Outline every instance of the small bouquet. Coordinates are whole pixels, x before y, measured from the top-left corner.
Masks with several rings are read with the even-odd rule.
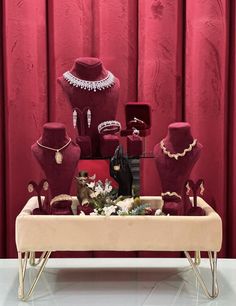
[[[96,182],[95,181],[85,184],[90,190],[90,197],[89,204],[87,204],[86,207],[80,206],[80,211],[78,211],[78,215],[105,215],[103,216],[118,215],[122,216],[129,215],[163,215],[162,211],[159,209],[155,209],[151,208],[151,205],[147,203],[143,203],[139,196],[132,197],[122,196],[117,197],[117,190],[113,188],[110,181],[107,178],[104,183],[100,180]],[[88,210],[88,205],[90,206]]]

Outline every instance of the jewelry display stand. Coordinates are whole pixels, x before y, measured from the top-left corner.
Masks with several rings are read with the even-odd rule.
[[[16,243],[19,261],[19,288],[18,295],[21,300],[25,301],[30,298],[52,252],[57,251],[113,250],[114,251],[138,251],[142,250],[155,251],[183,251],[188,260],[195,275],[206,296],[210,298],[214,298],[218,295],[217,272],[217,253],[221,249],[222,239],[222,224],[220,216],[200,197],[197,198],[198,206],[202,208],[205,212],[205,216],[102,216],[83,216],[73,215],[69,216],[37,215],[32,215],[31,212],[38,207],[37,197],[31,197],[23,209],[16,219]],[[211,283],[211,290],[208,289],[198,267],[200,263],[200,251],[208,252],[210,263],[210,269],[212,278]],[[27,270],[28,261],[31,266],[39,266],[38,272],[29,290],[25,290],[24,285],[25,277]],[[163,204],[161,197],[141,197],[142,201],[150,203],[153,208],[161,208]],[[73,196],[72,210],[75,212],[78,204],[77,198]],[[42,252],[41,258],[35,260],[35,252]],[[191,258],[189,251],[194,251],[195,259]]]
[[[106,70],[101,60],[97,58],[89,57],[82,57],[75,60],[74,64],[71,70],[66,72],[62,76],[58,78],[58,82],[62,88],[64,93],[69,101],[72,108],[74,126],[77,128],[78,132],[77,142],[81,148],[81,158],[88,158],[97,157],[101,156],[101,152],[106,156],[112,156],[114,152],[110,155],[100,146],[105,144],[106,148],[112,145],[115,150],[118,138],[117,137],[108,139],[104,138],[101,144],[98,129],[98,125],[103,122],[111,120],[115,120],[119,99],[119,93],[120,85],[119,81],[110,71]],[[106,143],[106,139],[109,144],[108,146]]]
[[[154,146],[154,156],[162,187],[162,196],[164,201],[163,210],[165,214],[176,215],[182,215],[186,213],[192,205],[186,195],[186,190],[185,185],[190,176],[192,170],[199,158],[203,146],[195,139],[193,137],[191,133],[191,127],[189,123],[185,122],[177,122],[169,125],[167,136],[159,143]]]

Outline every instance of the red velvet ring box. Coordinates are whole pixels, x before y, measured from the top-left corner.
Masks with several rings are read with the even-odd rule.
[[[149,104],[141,102],[128,102],[125,106],[125,112],[126,124],[127,126],[128,122],[136,118],[143,121],[146,125],[146,129],[139,130],[139,136],[144,137],[150,135],[151,129],[151,108]],[[123,130],[121,130],[121,136],[125,136],[132,135],[133,133],[133,129],[129,129],[127,128]]]
[[[105,134],[107,135],[100,135],[100,151],[101,157],[105,158],[113,156],[117,147],[118,145],[119,147],[119,139],[117,135],[109,134]]]
[[[89,136],[78,136],[76,139],[77,144],[80,146],[81,152],[81,158],[87,158],[92,156],[92,151],[91,140]]]

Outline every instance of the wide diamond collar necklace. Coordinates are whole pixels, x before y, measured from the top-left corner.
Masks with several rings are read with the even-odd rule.
[[[63,74],[64,79],[69,82],[69,84],[75,87],[78,87],[85,90],[97,92],[95,91],[99,90],[103,90],[109,88],[115,84],[115,77],[109,70],[107,75],[104,79],[96,81],[90,81],[81,79],[74,76],[71,72],[68,71]]]
[[[57,149],[42,145],[39,141],[38,139],[37,142],[38,146],[42,147],[42,148],[46,149],[57,152],[55,154],[55,160],[57,164],[62,164],[63,158],[63,156],[61,152],[60,151],[67,147],[71,142],[71,138],[69,138],[68,142],[63,146],[61,148]]]
[[[164,141],[163,139],[160,143],[160,146],[163,151],[164,154],[171,158],[175,158],[177,161],[179,157],[183,157],[187,154],[186,153],[191,151],[196,144],[197,143],[197,139],[193,139],[195,140],[190,144],[188,148],[184,149],[184,151],[180,153],[176,153],[174,154],[168,151],[165,146]]]

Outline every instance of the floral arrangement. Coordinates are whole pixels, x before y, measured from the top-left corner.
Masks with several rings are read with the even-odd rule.
[[[150,204],[146,203],[142,203],[139,196],[129,197],[121,196],[117,198],[117,191],[112,186],[110,181],[107,178],[104,183],[100,180],[96,182],[95,181],[86,183],[87,188],[89,188],[90,192],[90,197],[89,202],[84,205],[79,204],[78,215],[102,215],[106,216],[115,215],[151,215],[164,215],[160,209],[153,209]]]

